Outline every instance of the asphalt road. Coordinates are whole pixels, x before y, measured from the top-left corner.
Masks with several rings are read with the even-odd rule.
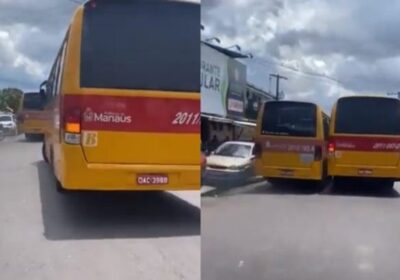
[[[0,280],[93,279],[119,279],[139,279],[144,280],[164,279],[168,280],[185,279],[200,279],[200,199],[199,192],[161,193],[75,193],[64,195],[58,194],[55,189],[54,180],[46,164],[41,160],[40,143],[29,143],[20,138],[8,138],[0,144]]]
[[[360,279],[387,280],[400,280],[400,200],[397,185],[394,190],[383,189],[378,186],[369,186],[362,184],[339,186],[327,190],[325,194],[317,194],[314,188],[306,185],[274,186],[264,183],[231,190],[228,195],[221,193],[214,197],[202,197],[202,280],[219,280],[223,279],[236,280],[354,280]]]

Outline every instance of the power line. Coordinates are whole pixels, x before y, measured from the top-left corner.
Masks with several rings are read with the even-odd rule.
[[[280,63],[269,61],[263,59],[261,60],[253,60],[254,63],[264,66],[266,66],[266,64],[271,64],[276,66],[282,68],[289,70],[298,74],[301,74],[305,76],[323,79],[328,80],[337,84],[339,84],[343,85],[343,83],[337,79],[333,77],[324,74],[306,71],[297,69],[293,67],[288,66],[281,63]]]

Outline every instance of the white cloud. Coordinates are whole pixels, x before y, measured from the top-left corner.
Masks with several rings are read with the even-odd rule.
[[[383,5],[379,2],[371,0],[357,0],[353,1],[341,0],[336,1],[320,0],[277,0],[273,1],[255,0],[248,1],[248,6],[238,5],[237,1],[221,0],[207,4],[207,0],[203,0],[203,23],[210,32],[207,36],[218,36],[232,44],[239,43],[244,51],[250,51],[269,62],[273,61],[288,67],[281,67],[266,62],[262,67],[259,62],[250,64],[249,79],[257,81],[262,88],[274,89],[274,85],[269,85],[268,74],[277,72],[289,76],[289,81],[282,82],[282,87],[288,98],[313,100],[329,109],[338,96],[372,92],[380,94],[390,91],[400,91],[400,81],[397,74],[400,69],[400,47],[398,39],[400,35],[398,12],[400,11],[400,2],[391,0]],[[309,73],[318,73],[314,76],[291,71],[286,68]],[[339,83],[323,78],[324,75],[335,78],[341,82]]]
[[[0,82],[0,88],[5,87],[18,87],[24,89],[28,89],[37,88],[40,82],[44,80],[47,76],[52,63],[59,47],[73,11],[77,5],[69,1],[55,0],[43,0],[39,1],[27,0],[0,0],[0,65],[1,69]]]

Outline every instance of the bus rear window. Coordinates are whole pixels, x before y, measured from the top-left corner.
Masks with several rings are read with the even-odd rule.
[[[265,105],[262,123],[262,134],[267,135],[276,135],[300,137],[316,137],[316,106],[310,103],[288,102],[267,102]]]
[[[98,88],[131,89],[156,90],[186,92],[200,92],[200,5],[195,3],[158,0],[146,1],[137,1],[120,0],[116,1],[97,1],[95,7],[89,4],[85,5],[84,13],[81,58],[81,87]]]
[[[361,97],[344,98],[339,100],[337,105],[336,114],[335,133],[356,134],[394,135],[400,135],[400,101],[395,99],[366,97]]]
[[[23,97],[23,109],[26,110],[42,110],[43,108],[43,104],[42,99],[39,93],[25,93]]]

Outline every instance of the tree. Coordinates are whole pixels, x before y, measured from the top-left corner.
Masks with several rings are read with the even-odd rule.
[[[0,91],[0,111],[11,112],[15,113],[18,111],[22,99],[23,91],[17,88],[6,88],[1,90]]]

